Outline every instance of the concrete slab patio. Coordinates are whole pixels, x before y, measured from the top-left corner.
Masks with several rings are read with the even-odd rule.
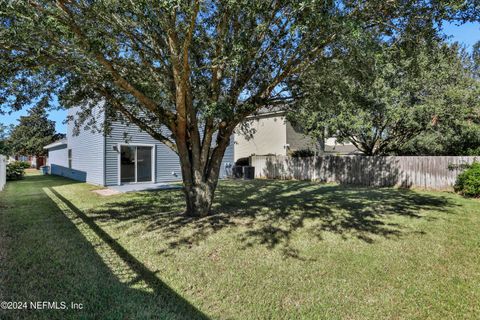
[[[181,189],[182,185],[180,184],[168,183],[140,183],[136,184],[127,184],[116,186],[110,186],[107,188],[121,193],[134,192],[145,191],[168,190]]]
[[[105,189],[92,190],[92,192],[97,194],[101,196],[109,196],[113,195],[120,194],[120,192],[116,190],[108,189],[109,188]]]

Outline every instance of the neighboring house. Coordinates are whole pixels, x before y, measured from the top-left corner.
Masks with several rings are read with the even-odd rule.
[[[77,112],[75,108],[69,110],[69,117],[73,118],[68,122],[66,138],[45,146],[48,151],[48,163],[51,174],[63,176],[76,180],[83,181],[93,184],[105,186],[118,185],[129,183],[142,183],[146,182],[153,183],[175,181],[181,180],[181,169],[178,156],[168,147],[134,125],[126,125],[116,121],[111,124],[111,130],[108,134],[82,129],[78,134],[74,134],[74,122]],[[223,160],[220,177],[226,177],[229,169],[233,163],[233,142],[227,149]],[[104,112],[99,108],[95,108],[94,115],[97,121],[105,121]]]
[[[337,141],[336,137],[330,137],[325,140],[325,154],[344,155],[355,155],[362,154],[362,152],[354,146],[351,142],[345,143],[341,143]]]
[[[320,153],[318,141],[305,135],[301,130],[293,126],[285,117],[285,111],[280,110],[270,111],[263,110],[257,114],[248,118],[244,124],[249,128],[245,131],[252,133],[247,134],[243,133],[241,129],[237,128],[234,136],[235,146],[234,156],[235,160],[253,155],[289,155],[295,151],[308,149]],[[350,154],[359,152],[354,145],[349,143],[345,144],[339,144],[333,136],[325,140],[325,153],[330,154]]]
[[[20,161],[24,162],[28,162],[32,168],[39,168],[44,165],[45,165],[46,161],[46,157],[44,156],[33,156],[13,155],[15,156],[10,156],[7,161],[10,163],[11,162]]]

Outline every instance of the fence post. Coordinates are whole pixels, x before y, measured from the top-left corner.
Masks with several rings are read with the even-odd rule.
[[[2,191],[6,183],[6,157],[2,155],[0,155],[0,191]]]

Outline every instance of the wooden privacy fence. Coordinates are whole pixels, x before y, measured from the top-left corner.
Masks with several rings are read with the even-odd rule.
[[[283,179],[314,180],[325,182],[335,182],[341,184],[363,186],[389,186],[410,187],[441,190],[451,190],[459,173],[464,170],[465,166],[474,162],[477,157],[463,156],[329,156],[302,158],[293,158],[285,156],[252,156],[249,163],[255,167],[255,178]]]
[[[0,156],[0,191],[2,191],[6,183],[6,157],[1,155]]]

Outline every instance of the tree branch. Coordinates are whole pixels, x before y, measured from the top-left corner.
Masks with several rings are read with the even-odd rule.
[[[167,110],[158,107],[157,103],[148,97],[143,93],[137,89],[123,77],[120,74],[108,60],[98,51],[93,49],[86,36],[76,23],[74,16],[70,10],[65,5],[64,1],[57,1],[58,4],[61,10],[65,12],[69,18],[69,22],[67,25],[79,38],[81,42],[86,48],[88,51],[92,52],[97,61],[110,73],[113,78],[115,83],[122,89],[133,95],[139,102],[146,106],[149,110],[155,114],[157,114],[168,128],[173,131],[175,127],[174,121],[175,115]]]
[[[130,121],[149,134],[154,138],[160,141],[170,148],[173,151],[178,154],[178,151],[175,143],[159,132],[146,124],[144,120],[139,118],[132,113],[128,108],[124,106],[121,100],[117,99],[112,92],[102,85],[96,88],[102,95],[108,99],[108,101],[114,105],[117,110],[127,117]]]

